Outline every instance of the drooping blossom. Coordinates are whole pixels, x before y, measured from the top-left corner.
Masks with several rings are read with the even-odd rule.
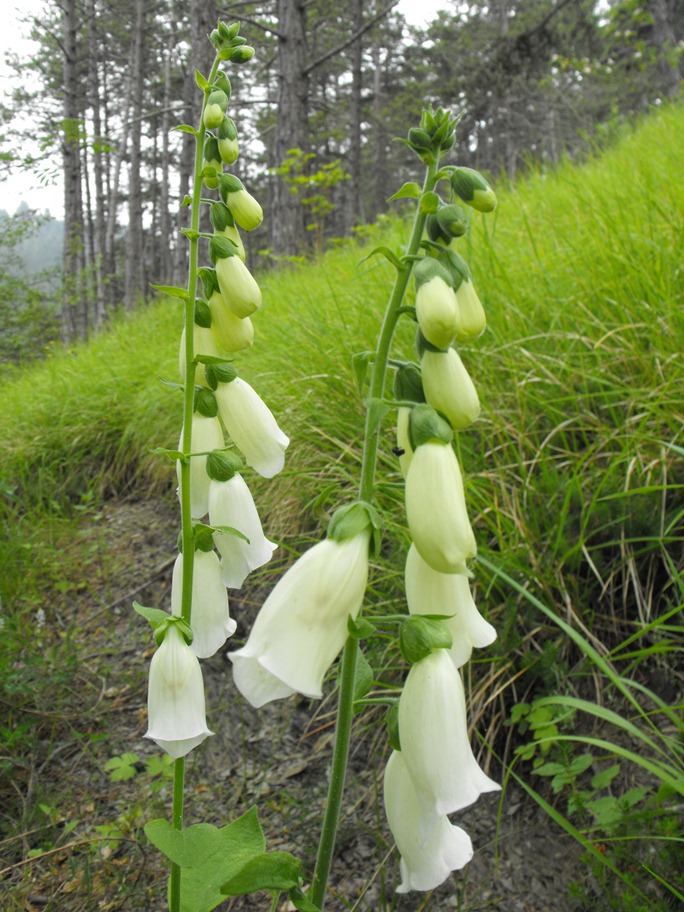
[[[203,679],[198,660],[175,623],[169,625],[162,643],[153,656],[150,667],[148,689],[148,729],[145,736],[155,742],[174,759],[183,757],[213,733],[207,728]]]
[[[348,617],[356,618],[360,610],[367,582],[370,532],[366,529],[340,542],[329,537],[315,545],[301,556],[279,581],[262,606],[245,646],[229,655],[234,667],[234,678],[239,691],[256,707],[297,692],[312,698],[322,698],[323,678],[346,642]]]
[[[435,570],[424,561],[413,543],[408,552],[405,569],[405,587],[408,606],[410,614],[450,616],[442,622],[452,635],[453,643],[448,652],[457,669],[469,661],[473,647],[482,648],[492,643],[496,638],[496,629],[479,614],[470,590],[469,579],[467,573],[441,573]]]
[[[284,463],[284,454],[290,440],[280,429],[271,411],[250,385],[239,377],[230,382],[218,384],[215,394],[220,416],[230,436],[244,456],[247,463],[261,475],[268,478],[272,477],[282,470]]]
[[[422,802],[414,786],[404,760],[403,752],[394,751],[389,758],[384,777],[384,804],[389,825],[401,857],[400,863],[401,883],[396,889],[398,893],[432,890],[444,882],[451,872],[463,868],[472,858],[473,850],[470,838],[464,830],[450,823],[446,815],[436,813]]]
[[[446,649],[436,649],[429,656],[412,665],[399,701],[399,732],[404,760],[421,803],[438,815],[448,814],[462,809],[475,802],[482,793],[497,790],[501,787],[486,776],[479,766],[472,752],[468,736],[465,696],[460,675]]]
[[[277,546],[265,537],[254,500],[248,487],[241,475],[237,473],[227,481],[212,481],[209,488],[209,521],[212,526],[225,526],[238,529],[249,541],[228,532],[213,532],[214,542],[221,556],[220,566],[224,585],[233,588],[240,588],[249,572],[268,562]]]
[[[192,607],[190,625],[193,632],[192,651],[200,658],[206,658],[215,654],[236,629],[236,621],[230,617],[228,598],[217,555],[212,551],[207,552],[199,550],[194,552],[192,591]],[[171,600],[172,614],[180,617],[182,608],[183,564],[183,555],[179,554],[174,565],[172,579]]]

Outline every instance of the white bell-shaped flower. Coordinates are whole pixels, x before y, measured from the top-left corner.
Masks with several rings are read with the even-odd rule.
[[[282,470],[284,463],[284,454],[290,440],[280,429],[271,411],[250,385],[239,377],[230,382],[218,384],[215,394],[220,416],[230,436],[244,456],[247,463],[261,475],[268,478],[272,477]]]
[[[407,518],[411,536],[421,556],[434,569],[443,573],[463,572],[466,559],[476,556],[476,544],[467,513],[462,478],[458,461],[451,445],[435,440],[416,446],[407,474],[405,492]]]
[[[464,830],[450,823],[446,815],[437,814],[422,803],[414,786],[404,760],[403,752],[394,751],[389,758],[384,777],[384,800],[387,819],[401,857],[400,863],[401,883],[397,888],[398,893],[432,890],[444,882],[451,872],[463,868],[472,858],[473,850],[470,838]]]
[[[312,698],[322,698],[323,678],[346,642],[348,617],[356,618],[361,608],[368,577],[369,530],[342,541],[325,539],[303,554],[279,581],[261,608],[245,646],[229,655],[234,667],[234,678],[239,691],[256,707],[296,692]]]
[[[499,790],[500,786],[485,775],[478,765],[470,746],[467,726],[465,697],[460,674],[451,660],[447,650],[437,649],[424,659],[414,664],[409,673],[399,701],[399,734],[405,762],[421,802],[429,809],[440,815],[451,813],[469,806],[484,792]]]
[[[195,412],[192,419],[192,427],[191,442],[192,452],[205,454],[217,449],[222,449],[225,444],[223,433],[218,417],[207,417]],[[193,519],[201,519],[208,511],[208,497],[210,478],[206,470],[207,455],[202,455],[190,456],[191,515]],[[177,475],[180,486],[181,474],[180,461],[177,465]],[[182,431],[178,449],[182,451],[183,441],[183,433]]]
[[[226,526],[234,528],[246,536],[249,542],[229,532],[213,532],[214,542],[221,556],[221,568],[223,584],[231,588],[240,588],[249,572],[268,562],[277,546],[265,537],[254,500],[248,487],[241,475],[237,473],[227,481],[212,481],[209,488],[209,521],[212,526]]]
[[[192,595],[192,605],[190,625],[193,633],[192,650],[200,658],[206,658],[215,654],[235,631],[236,623],[230,616],[228,598],[217,555],[213,551],[205,552],[199,550],[194,552]],[[182,616],[183,557],[180,553],[174,565],[172,579],[171,599],[172,615]]]
[[[421,359],[421,374],[426,400],[432,407],[445,415],[453,429],[462,429],[473,423],[480,413],[480,403],[476,389],[459,355],[452,347],[451,348],[444,352],[425,351]]]
[[[448,652],[457,669],[469,661],[473,647],[482,648],[492,643],[497,637],[495,628],[481,616],[472,597],[467,573],[441,573],[435,570],[424,561],[413,543],[408,552],[405,569],[405,587],[409,613],[419,615],[439,615],[450,616],[443,623],[452,635],[453,643]]]
[[[198,659],[175,624],[170,624],[165,637],[152,659],[150,667],[148,690],[148,730],[144,736],[153,740],[174,759],[182,758],[212,733],[206,725],[205,699],[202,674]]]

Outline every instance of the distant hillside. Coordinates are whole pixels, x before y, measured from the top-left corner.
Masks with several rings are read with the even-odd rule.
[[[20,265],[5,262],[4,266],[10,274],[16,275],[18,270],[33,276],[46,270],[53,270],[61,267],[63,228],[63,221],[52,218],[48,213],[41,214],[34,211],[33,215],[39,224],[35,231],[28,230],[27,236],[16,245],[14,251],[20,261]],[[0,222],[19,216],[27,216],[31,211],[26,203],[21,203],[13,217],[5,210],[0,210]]]

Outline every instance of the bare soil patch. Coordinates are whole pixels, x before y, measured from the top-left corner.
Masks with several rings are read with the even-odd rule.
[[[8,869],[0,882],[0,908],[9,912],[119,910],[126,912],[165,912],[166,864],[141,831],[146,820],[170,814],[170,782],[161,775],[150,776],[145,763],[159,753],[155,745],[145,740],[147,672],[153,644],[149,628],[131,609],[132,600],[162,608],[169,604],[171,567],[176,553],[178,511],[171,497],[134,502],[111,503],[84,521],[80,546],[90,551],[83,577],[55,609],[70,632],[80,662],[74,687],[81,711],[74,718],[54,720],[53,737],[41,745],[13,786],[25,810],[36,801],[50,808],[37,828],[35,819],[10,842],[0,845],[0,867]],[[522,791],[510,786],[500,803],[498,795],[486,795],[456,820],[470,832],[477,853],[471,864],[428,897],[422,894],[393,895],[399,869],[382,808],[381,783],[385,752],[382,730],[361,724],[355,741],[332,881],[331,910],[500,910],[504,912],[573,912],[580,907],[568,898],[568,882],[582,878],[578,847]],[[330,695],[320,705],[294,698],[254,711],[234,688],[225,650],[203,664],[213,737],[189,757],[186,824],[205,821],[222,826],[257,802],[269,847],[293,851],[310,867],[314,857],[330,759],[335,705]],[[264,593],[258,578],[230,600],[238,624],[236,639],[244,638]],[[137,754],[135,777],[117,783],[104,768],[108,760],[128,752]],[[264,896],[227,902],[224,909],[266,909],[269,901]]]

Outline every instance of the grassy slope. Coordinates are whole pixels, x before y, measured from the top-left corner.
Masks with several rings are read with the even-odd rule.
[[[585,614],[600,607],[582,597],[590,581],[594,592],[628,598],[631,609],[647,612],[668,577],[664,542],[673,538],[681,501],[676,453],[667,446],[682,440],[682,259],[684,110],[659,112],[605,155],[582,166],[562,165],[555,174],[539,174],[502,194],[495,217],[475,217],[472,232],[463,247],[489,315],[488,331],[462,354],[484,402],[480,422],[459,436],[469,496],[482,553],[502,551],[508,568],[534,577],[554,602]],[[176,301],[166,300],[125,319],[88,345],[55,355],[3,388],[0,485],[19,510],[24,505],[36,515],[95,492],[144,492],[173,482],[169,463],[148,453],[152,446],[176,444],[180,410],[179,394],[159,383],[160,376],[175,380],[180,312]],[[286,474],[270,483],[254,482],[262,502],[273,502],[271,533],[290,541],[340,500],[339,487],[354,490],[358,473],[361,412],[350,364],[351,354],[371,347],[391,278],[391,269],[380,257],[356,265],[374,243],[401,244],[405,227],[391,218],[366,243],[349,243],[327,254],[320,263],[267,275],[262,282],[265,304],[257,319],[257,345],[240,363],[242,373],[266,398],[292,439]],[[386,495],[396,501],[398,476],[389,429],[380,476]],[[409,356],[412,331],[408,324],[401,330],[399,349]],[[398,509],[388,522],[403,525]]]

